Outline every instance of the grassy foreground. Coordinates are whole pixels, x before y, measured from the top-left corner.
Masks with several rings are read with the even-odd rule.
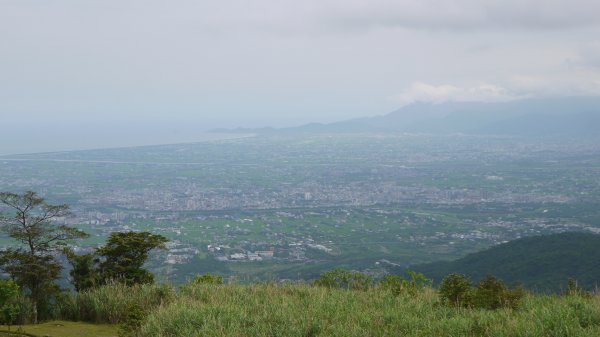
[[[508,309],[492,310],[455,308],[442,305],[435,290],[426,288],[413,295],[405,294],[394,296],[387,290],[377,288],[364,291],[353,291],[315,287],[304,285],[264,285],[203,285],[190,288],[180,294],[174,301],[151,312],[139,330],[139,336],[157,337],[176,336],[184,337],[201,336],[337,336],[341,337],[360,336],[582,336],[600,336],[600,297],[586,298],[577,296],[557,297],[529,295],[522,299],[521,307],[516,310]]]
[[[54,321],[38,325],[23,325],[23,331],[39,336],[68,337],[72,336],[175,337],[225,336],[296,337],[337,336],[341,337],[390,336],[504,336],[508,337],[531,336],[600,336],[600,295],[574,294],[565,296],[529,294],[520,299],[516,309],[504,308],[493,310],[453,307],[443,303],[436,289],[426,287],[402,292],[396,296],[390,289],[376,286],[363,290],[352,290],[314,286],[303,284],[256,284],[250,285],[190,284],[178,289],[165,285],[141,285],[129,287],[119,284],[113,284],[78,293],[71,293],[61,300],[56,317],[64,321]]]
[[[117,336],[117,327],[113,325],[103,324],[95,324],[80,322],[58,321],[53,321],[35,325],[25,325],[21,326],[19,331],[38,336],[67,337],[112,337]],[[0,336],[8,336],[13,337],[18,335],[0,332]],[[10,331],[15,331],[19,329],[19,327],[12,326]],[[0,326],[0,329],[4,330],[8,330],[7,326]]]

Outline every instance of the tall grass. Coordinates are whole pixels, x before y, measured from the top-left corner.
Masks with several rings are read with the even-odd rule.
[[[174,301],[160,307],[148,316],[138,333],[139,337],[194,336],[338,336],[342,337],[361,336],[558,336],[600,336],[600,298],[560,297],[529,295],[524,298],[519,310],[506,309],[492,310],[456,308],[442,305],[435,290],[426,288],[413,295],[405,294],[395,296],[388,290],[376,288],[365,291],[353,291],[315,287],[304,285],[263,285],[230,285],[224,286],[202,285],[187,289]]]
[[[112,284],[77,293],[71,293],[64,298],[59,305],[62,318],[67,320],[84,321],[99,323],[109,323],[116,324],[121,322],[126,319],[130,309],[135,306],[143,308],[146,310],[152,310],[157,307],[174,299],[175,295],[174,289],[167,285],[141,285],[129,286],[119,283]]]
[[[518,309],[503,308],[496,310],[461,308],[444,305],[435,289],[426,287],[415,292],[407,292],[396,295],[389,289],[376,287],[365,290],[351,290],[311,286],[304,284],[281,284],[227,285],[205,284],[188,285],[176,291],[167,286],[147,285],[129,287],[116,284],[69,296],[61,305],[64,319],[117,323],[125,321],[132,304],[145,311],[140,327],[133,335],[143,337],[247,336],[251,337],[284,336],[297,337],[334,336],[346,337],[383,336],[497,336],[501,337],[550,336],[600,336],[600,296],[553,296],[529,294],[522,298]]]

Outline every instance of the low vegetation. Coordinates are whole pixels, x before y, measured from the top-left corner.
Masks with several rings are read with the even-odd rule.
[[[209,336],[445,336],[600,336],[600,296],[574,287],[560,295],[535,294],[508,288],[492,276],[473,286],[464,275],[449,275],[438,289],[431,287],[429,281],[420,273],[410,273],[407,278],[390,275],[377,282],[364,275],[360,278],[356,272],[339,269],[324,274],[312,284],[290,283],[224,284],[218,276],[207,274],[198,276],[182,287],[152,284],[127,285],[123,283],[108,284],[83,291],[63,294],[56,304],[54,319],[95,323],[90,325],[81,324],[81,331],[89,331],[84,326],[107,329],[105,324],[111,324],[113,333],[122,337]],[[348,287],[346,283],[333,284],[324,280],[338,280],[340,275],[351,279],[369,279],[368,286]],[[39,335],[54,335],[40,325],[40,330],[27,326],[19,330]],[[49,323],[49,327],[66,329],[67,324],[53,326]],[[13,326],[12,331],[20,329]]]
[[[519,287],[511,289],[506,286],[503,281],[489,275],[484,279],[478,283],[474,288],[467,276],[460,274],[450,274],[443,279],[439,287],[439,294],[441,299],[445,304],[458,307],[491,309],[508,308],[517,309],[520,303],[521,298],[525,295],[525,290]]]

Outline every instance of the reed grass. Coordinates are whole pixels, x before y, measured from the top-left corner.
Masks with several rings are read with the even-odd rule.
[[[374,288],[364,291],[354,291],[298,285],[259,284],[255,285],[201,285],[186,289],[174,301],[164,304],[149,314],[138,333],[139,337],[252,336],[286,336],[295,337],[324,336],[355,337],[374,336],[580,336],[600,336],[600,297],[526,295],[518,310],[506,309],[493,310],[458,308],[442,305],[436,291],[430,288],[423,289],[414,294],[402,294],[396,297],[389,290]]]
[[[119,283],[114,283],[78,293],[71,293],[64,298],[59,304],[62,319],[74,321],[84,321],[98,323],[105,323],[116,324],[125,320],[132,306],[137,306],[147,310],[151,310],[174,299],[175,297],[175,292],[173,288],[167,285],[139,285],[129,286]]]
[[[518,309],[505,308],[493,310],[451,307],[443,304],[436,290],[430,287],[397,295],[389,289],[375,287],[364,290],[352,290],[312,286],[307,284],[266,284],[245,285],[190,284],[177,290],[165,285],[140,285],[131,287],[115,284],[68,296],[61,304],[62,319],[100,323],[118,323],[126,321],[132,305],[145,312],[138,330],[131,336],[144,337],[196,337],[205,336],[218,337],[241,336],[256,337],[285,336],[296,337],[337,336],[341,337],[390,336],[471,336],[516,337],[550,336],[581,337],[600,336],[600,295],[582,296],[568,296],[529,294],[522,298]]]

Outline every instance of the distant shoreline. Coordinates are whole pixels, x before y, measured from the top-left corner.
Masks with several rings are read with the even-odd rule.
[[[41,147],[37,150],[33,148],[30,150],[25,149],[21,150],[4,150],[0,147],[0,159],[8,159],[13,156],[48,154],[52,154],[68,152],[117,149],[128,148],[135,148],[151,146],[164,146],[182,144],[188,144],[208,142],[254,137],[255,134],[248,133],[244,134],[231,132],[231,133],[202,132],[197,136],[189,137],[193,139],[172,140],[163,142],[152,141],[148,139],[131,139],[120,144],[116,144],[106,143],[106,139],[99,139],[95,142],[84,144],[76,145],[70,148],[66,145],[48,145],[45,147]],[[104,141],[106,145],[100,144]]]

